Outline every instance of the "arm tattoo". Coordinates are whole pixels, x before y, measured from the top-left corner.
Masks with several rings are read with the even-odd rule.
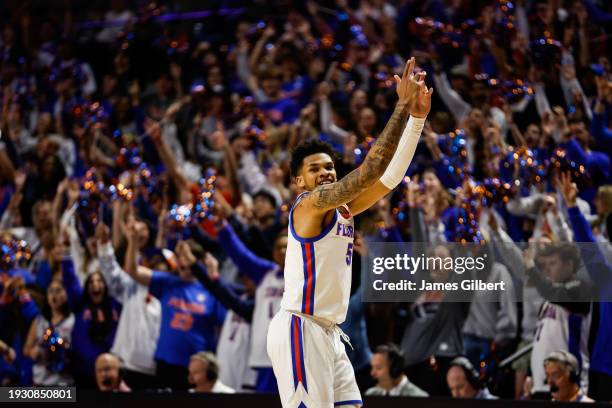
[[[408,104],[398,104],[387,124],[372,147],[361,165],[336,183],[317,187],[310,195],[315,208],[322,210],[335,208],[350,201],[358,196],[363,190],[372,185],[382,176],[394,154],[409,116]]]

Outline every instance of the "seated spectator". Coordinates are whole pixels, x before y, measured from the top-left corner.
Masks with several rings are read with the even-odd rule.
[[[466,357],[456,357],[450,364],[447,374],[447,383],[453,398],[495,399],[499,397],[492,395],[486,386],[482,383],[479,375],[470,362]]]
[[[95,362],[96,383],[99,390],[102,391],[130,392],[131,390],[124,381],[121,374],[120,365],[120,361],[118,357],[109,353],[104,353],[99,355]]]
[[[371,375],[377,382],[376,386],[368,389],[364,394],[375,396],[398,396],[427,397],[429,394],[410,382],[407,377],[403,372],[404,368],[403,356],[400,349],[393,344],[379,346],[375,351],[371,358]]]
[[[191,356],[189,366],[188,382],[196,387],[190,389],[190,392],[235,393],[235,390],[225,385],[218,379],[219,371],[219,366],[216,356],[211,352],[200,352]]]
[[[543,364],[546,375],[547,383],[550,384],[551,395],[553,401],[574,402],[594,402],[594,400],[588,397],[580,388],[580,372],[577,359],[570,353],[566,351],[561,350],[553,352],[545,359]]]

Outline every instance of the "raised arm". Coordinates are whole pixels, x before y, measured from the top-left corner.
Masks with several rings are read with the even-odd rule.
[[[37,330],[37,320],[33,320],[29,328],[26,340],[23,347],[23,355],[31,359],[35,362],[40,358],[41,352],[38,345]]]
[[[207,253],[205,259],[206,266],[200,262],[196,262],[190,267],[193,274],[200,283],[208,289],[223,306],[230,309],[250,323],[252,320],[254,308],[254,301],[252,298],[248,299],[244,299],[227,283],[221,279],[218,269],[218,262],[211,254]]]
[[[402,133],[397,149],[381,178],[376,182],[372,188],[365,191],[354,200],[349,203],[349,208],[352,214],[355,215],[365,211],[399,185],[404,178],[416,150],[417,145],[425,123],[425,119],[431,108],[431,97],[434,90],[425,88],[418,90],[414,100],[410,108],[410,118]],[[420,73],[418,76],[420,82],[424,79],[425,73]]]
[[[386,126],[377,139],[361,165],[337,182],[317,187],[303,198],[295,209],[296,219],[306,214],[322,215],[331,210],[348,203],[357,198],[362,192],[371,187],[380,179],[390,162],[394,154],[410,112],[410,107],[418,91],[425,88],[424,84],[418,82],[413,74],[415,61],[411,58],[407,63],[401,80],[396,75],[397,91],[399,98],[394,111]]]
[[[97,252],[99,263],[100,272],[107,283],[109,294],[123,304],[124,298],[127,294],[129,286],[133,284],[130,277],[122,270],[115,257],[115,253],[110,241],[110,230],[103,222],[99,222],[96,228],[95,234],[97,241]]]
[[[150,285],[153,273],[151,269],[137,265],[137,255],[138,251],[137,244],[137,238],[136,223],[134,217],[130,216],[125,227],[125,233],[128,243],[125,258],[124,270],[137,282],[147,287]]]
[[[238,267],[241,272],[247,274],[256,284],[260,283],[266,273],[276,267],[276,264],[268,260],[259,257],[246,247],[238,237],[229,223],[225,222],[219,232],[219,242],[226,253]]]
[[[66,290],[68,301],[73,311],[78,305],[83,293],[83,289],[76,274],[73,260],[69,257],[63,255],[61,262],[62,277],[64,286]]]
[[[178,189],[188,189],[188,183],[187,179],[179,167],[175,156],[163,139],[160,124],[152,120],[148,119],[145,122],[146,131],[153,141],[160,157],[172,179],[176,184]]]
[[[463,121],[468,115],[472,108],[471,105],[464,101],[460,95],[453,89],[447,77],[446,73],[443,72],[434,74],[434,84],[437,90],[439,96],[452,114],[457,122]]]
[[[576,204],[576,199],[578,192],[576,184],[572,182],[570,173],[561,174],[557,182],[557,188],[561,193],[567,207],[569,218],[574,234],[574,241],[578,243],[578,247],[580,251],[581,257],[587,271],[593,280],[601,295],[607,298],[612,294],[611,266],[604,255],[594,236],[591,228],[588,222]]]

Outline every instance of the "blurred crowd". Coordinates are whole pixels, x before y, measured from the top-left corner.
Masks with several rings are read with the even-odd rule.
[[[150,2],[145,0],[9,2],[0,3],[0,243],[0,380],[3,385],[72,385],[107,390],[164,389],[203,392],[275,392],[275,381],[265,349],[267,325],[279,307],[289,211],[298,192],[289,172],[290,150],[304,140],[320,139],[334,146],[338,177],[358,166],[393,111],[396,99],[393,77],[413,55],[435,90],[432,110],[402,187],[357,219],[351,304],[343,327],[354,347],[346,349],[364,395],[447,395],[476,398],[542,398],[569,401],[612,401],[612,302],[571,301],[588,281],[611,282],[612,146],[612,3],[602,0],[359,0]],[[509,289],[494,299],[447,303],[440,291],[424,291],[413,303],[362,303],[361,268],[371,242],[422,241],[435,256],[448,256],[447,242],[468,242],[486,246],[494,258],[487,279],[506,282]],[[532,350],[504,366],[500,361],[531,344]],[[527,241],[546,245],[541,251],[522,251]],[[611,283],[600,288],[603,297],[612,292]],[[446,282],[450,276],[438,273],[432,279]],[[573,242],[590,242],[594,245],[574,247]]]

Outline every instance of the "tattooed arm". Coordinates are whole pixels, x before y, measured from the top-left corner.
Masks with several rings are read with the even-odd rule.
[[[361,165],[337,182],[319,186],[304,197],[293,211],[297,214],[296,220],[304,219],[299,215],[324,215],[328,212],[355,199],[363,192],[374,185],[384,173],[395,152],[398,143],[410,114],[410,107],[419,90],[424,86],[422,82],[418,82],[413,74],[415,62],[412,57],[406,65],[402,78],[396,77],[399,100],[391,117],[369,152]]]

